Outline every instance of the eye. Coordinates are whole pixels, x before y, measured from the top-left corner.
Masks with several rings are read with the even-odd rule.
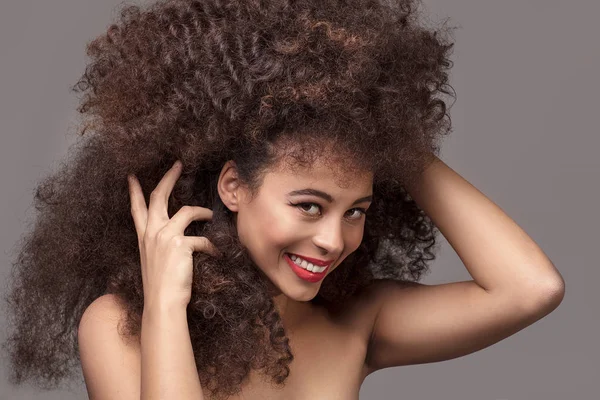
[[[354,219],[359,219],[364,215],[366,215],[366,209],[362,208],[355,208],[350,210],[354,210],[358,212],[357,216],[358,217]]]
[[[320,209],[320,205],[316,203],[306,202],[303,203],[288,203],[292,206],[294,206],[298,208],[305,213],[311,216],[315,216],[319,215],[311,212],[308,212],[307,209],[310,210],[312,206],[314,206]],[[357,217],[355,218],[350,218],[348,219],[354,220],[358,220],[364,215],[366,215],[366,209],[362,208],[354,208],[349,211],[354,211],[358,212]]]
[[[310,215],[317,215],[313,213],[307,211],[307,207],[306,209],[305,206],[308,206],[309,211],[311,207],[314,206],[318,208],[319,206],[318,204],[314,203],[298,203],[293,205],[299,208],[303,211]]]

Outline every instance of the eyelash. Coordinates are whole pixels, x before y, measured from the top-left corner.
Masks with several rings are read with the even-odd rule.
[[[308,205],[315,205],[320,208],[322,207],[317,203],[309,202],[303,202],[301,203],[289,203],[289,205],[294,206],[298,208],[303,212],[312,217],[316,217],[313,215],[308,213],[304,210],[303,210],[301,206]],[[354,208],[350,210],[357,210],[361,212],[362,216],[366,216],[367,212],[368,211],[364,208]],[[354,220],[358,220],[361,218],[357,218]]]

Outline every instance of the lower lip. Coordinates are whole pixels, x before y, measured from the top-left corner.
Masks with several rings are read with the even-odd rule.
[[[290,257],[287,253],[283,255],[285,259],[297,276],[306,281],[313,283],[318,282],[324,278],[331,264],[327,266],[323,272],[319,273],[315,273],[304,269],[300,267],[292,261]]]

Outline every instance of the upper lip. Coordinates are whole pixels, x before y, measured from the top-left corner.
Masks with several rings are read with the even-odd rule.
[[[298,256],[299,257],[313,264],[321,267],[325,267],[330,265],[333,261],[334,260],[328,260],[328,261],[312,258],[297,254],[293,253],[289,253],[289,254]]]

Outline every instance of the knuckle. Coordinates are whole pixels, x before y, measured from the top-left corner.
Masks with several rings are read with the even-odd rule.
[[[162,242],[168,239],[168,232],[167,232],[164,230],[159,230],[154,236],[157,241]]]
[[[155,241],[155,236],[150,233],[147,232],[142,238],[141,241],[142,246],[147,247],[149,246],[149,244]]]
[[[180,212],[182,212],[184,214],[189,214],[193,212],[193,207],[192,207],[188,205],[185,205],[181,207]]]
[[[160,192],[156,189],[155,189],[150,193],[150,197],[151,201],[152,199],[156,199],[160,197]]]
[[[182,236],[176,235],[169,239],[170,245],[174,246],[174,247],[178,248],[182,247],[184,243],[184,239]]]

